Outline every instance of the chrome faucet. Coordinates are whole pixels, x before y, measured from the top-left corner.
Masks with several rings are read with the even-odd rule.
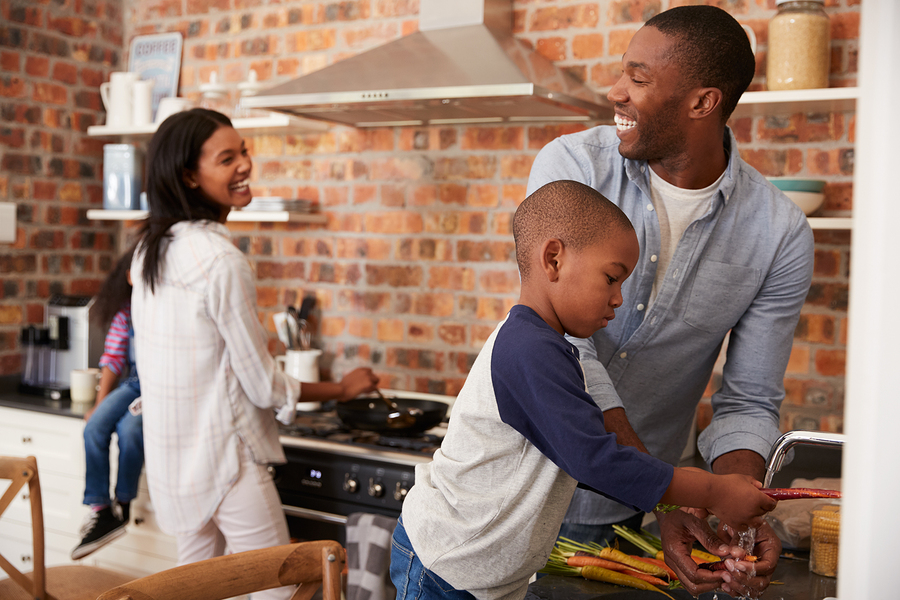
[[[774,444],[767,459],[765,479],[762,487],[769,488],[774,476],[783,466],[785,456],[792,447],[798,445],[833,446],[843,447],[845,438],[843,434],[809,431],[791,431],[782,435]]]

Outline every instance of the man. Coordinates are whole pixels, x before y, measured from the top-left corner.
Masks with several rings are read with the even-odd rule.
[[[813,266],[813,236],[802,211],[742,160],[726,122],[753,76],[755,63],[745,32],[727,12],[711,6],[683,6],[658,14],[636,33],[623,57],[623,74],[607,95],[615,107],[616,127],[603,126],[555,139],[540,152],[530,174],[528,194],[552,180],[570,179],[589,184],[617,204],[634,224],[642,250],[634,275],[623,286],[624,303],[615,320],[588,340],[573,340],[580,351],[590,393],[604,411],[605,426],[623,442],[677,465],[695,412],[725,338],[730,333],[721,389],[712,397],[713,419],[697,441],[702,455],[716,473],[742,473],[763,480],[765,457],[779,433],[779,408],[784,397],[783,378],[792,345],[793,333],[810,284]],[[720,546],[705,522],[682,510],[657,515],[668,560],[693,595],[717,588],[717,584],[689,558],[689,546],[696,538],[712,550]],[[639,526],[641,515],[588,491],[578,489],[560,534],[577,540],[602,539],[613,522]],[[755,575],[732,571],[723,590],[744,595],[767,587],[782,545],[768,526],[757,531],[753,553],[760,556]]]

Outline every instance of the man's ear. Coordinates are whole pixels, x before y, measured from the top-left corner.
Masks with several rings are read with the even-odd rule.
[[[722,92],[718,88],[710,87],[700,88],[694,92],[694,96],[691,107],[690,118],[699,119],[708,117],[720,107],[722,102]]]
[[[556,238],[551,238],[544,241],[540,248],[540,259],[541,267],[550,282],[558,281],[560,268],[564,259],[565,248],[562,242]]]

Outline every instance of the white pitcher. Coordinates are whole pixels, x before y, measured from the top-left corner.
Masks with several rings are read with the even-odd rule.
[[[133,90],[135,82],[139,80],[139,74],[131,72],[112,72],[110,76],[110,81],[100,84],[100,95],[107,113],[106,125],[113,127],[128,127],[132,125],[133,111]]]

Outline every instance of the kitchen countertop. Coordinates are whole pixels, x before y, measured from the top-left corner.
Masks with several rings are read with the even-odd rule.
[[[74,418],[83,419],[83,413],[72,410],[72,402],[68,399],[54,400],[40,396],[20,393],[17,388],[21,377],[13,374],[12,376],[0,376],[0,406],[21,409]]]
[[[655,592],[631,589],[604,583],[586,580],[580,577],[551,576],[541,577],[530,585],[525,600],[628,600],[659,600],[665,597]],[[837,595],[837,578],[822,577],[809,571],[807,559],[792,560],[783,558],[779,562],[772,580],[781,584],[772,583],[762,595],[762,599],[781,600],[820,600]],[[699,600],[733,600],[733,597],[722,592],[709,592],[700,595]],[[685,590],[670,590],[670,595],[677,600],[691,600],[692,596]]]

